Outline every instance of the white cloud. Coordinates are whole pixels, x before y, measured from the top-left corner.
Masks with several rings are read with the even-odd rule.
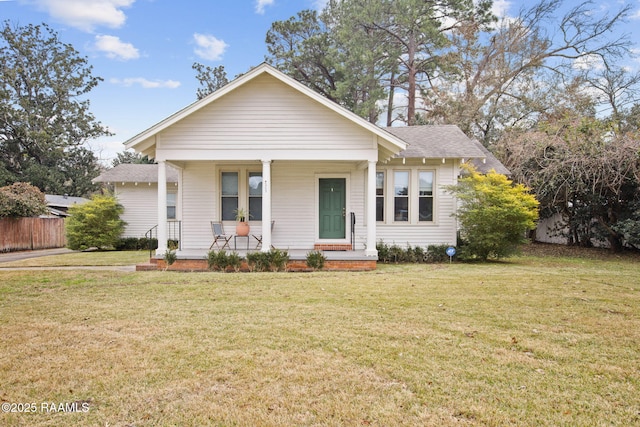
[[[100,51],[105,52],[107,57],[113,59],[128,60],[140,58],[139,51],[130,43],[122,42],[119,37],[106,35],[98,35],[96,38],[95,48]]]
[[[220,40],[211,35],[195,33],[193,37],[197,47],[194,51],[198,56],[204,59],[214,61],[222,59],[222,57],[228,46],[223,40]]]
[[[605,68],[604,63],[602,59],[599,55],[592,54],[588,55],[585,55],[573,61],[573,68],[579,70],[602,70]]]
[[[492,5],[492,11],[497,17],[501,18],[506,17],[509,9],[511,5],[511,1],[507,0],[495,0]]]
[[[273,5],[275,0],[256,0],[256,3],[255,12],[259,14],[264,14],[265,12],[265,7],[267,6],[271,6]]]
[[[147,89],[164,88],[175,89],[182,85],[180,82],[172,80],[164,80],[166,81],[158,80],[150,80],[140,77],[136,78],[130,78],[120,79],[114,78],[110,79],[110,83],[126,87],[130,87],[135,85],[139,85],[143,88]]]
[[[314,0],[313,2],[313,6],[315,10],[320,11],[322,11],[327,5],[329,1],[330,0]]]
[[[90,33],[96,26],[106,26],[112,28],[119,28],[124,24],[126,17],[124,13],[121,9],[131,6],[135,0],[31,0],[40,10],[44,10],[53,18],[66,24]]]

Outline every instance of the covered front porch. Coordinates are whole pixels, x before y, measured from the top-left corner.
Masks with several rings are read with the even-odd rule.
[[[233,235],[239,211],[248,212],[251,234],[260,235],[261,248],[249,244],[249,250],[269,251],[272,247],[289,251],[292,269],[304,261],[309,250],[325,249],[329,267],[339,264],[347,269],[373,269],[377,260],[376,239],[377,165],[392,158],[407,147],[404,141],[325,98],[267,64],[262,64],[224,87],[160,122],[128,141],[127,147],[156,160],[158,167],[158,248],[155,256],[158,265],[162,265],[167,248],[167,170],[170,165],[179,171],[179,189],[175,201],[176,219],[182,224],[178,260],[171,268],[190,270],[202,265],[213,241],[213,222],[224,227],[226,235]],[[233,240],[240,252],[244,243]]]
[[[138,271],[162,270],[179,271],[208,271],[208,264],[207,259],[209,250],[201,249],[192,249],[176,251],[177,259],[171,266],[167,266],[163,257],[152,257],[148,263],[135,266]],[[377,257],[371,257],[363,250],[352,250],[348,251],[322,251],[326,259],[324,270],[333,271],[370,271],[376,269]],[[309,250],[294,249],[290,250],[286,250],[290,258],[285,271],[297,272],[312,271],[305,262]],[[246,260],[247,253],[254,251],[241,248],[233,248],[224,250],[231,252],[235,251]],[[249,266],[244,263],[241,271],[250,271]]]

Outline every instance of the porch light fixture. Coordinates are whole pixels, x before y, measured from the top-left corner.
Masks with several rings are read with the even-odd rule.
[[[445,158],[442,158],[442,163],[445,164],[446,160]]]

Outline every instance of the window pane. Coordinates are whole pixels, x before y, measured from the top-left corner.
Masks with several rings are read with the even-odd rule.
[[[238,207],[238,197],[222,197],[222,220],[235,220],[236,214],[235,216],[235,212]]]
[[[238,196],[238,172],[222,172],[222,196]]]
[[[384,221],[384,198],[382,197],[377,197],[376,200],[376,221]]]
[[[167,219],[176,219],[176,193],[167,193],[166,201],[167,211]]]
[[[401,172],[395,172],[394,177],[394,194],[399,196],[402,195],[408,195],[409,177],[409,171],[403,171]]]
[[[261,172],[249,172],[249,196],[262,196],[262,183],[263,181]]]
[[[408,221],[408,197],[395,197],[394,210],[394,217],[395,221]]]
[[[377,172],[376,175],[376,195],[380,196],[384,195],[384,172]]]
[[[176,219],[176,207],[174,206],[167,206],[167,219]]]
[[[249,197],[249,212],[251,220],[262,221],[262,197]]]
[[[420,172],[419,174],[420,196],[429,196],[433,195],[433,172]]]
[[[419,221],[433,221],[433,197],[421,197],[419,201]]]

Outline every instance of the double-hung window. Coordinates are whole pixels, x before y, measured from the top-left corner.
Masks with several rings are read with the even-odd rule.
[[[225,171],[221,173],[221,208],[222,220],[227,221],[233,221],[236,217],[236,211],[241,207],[249,211],[249,220],[262,221],[262,191],[263,181],[261,172],[252,172],[245,169],[241,169],[238,171]]]
[[[419,173],[419,221],[433,221],[433,172],[421,171]]]
[[[405,222],[409,221],[409,189],[410,171],[394,171],[394,221],[399,222]]]
[[[170,220],[175,220],[176,218],[176,193],[167,193],[166,203],[167,209],[167,219]]]
[[[238,172],[222,172],[221,180],[222,184],[221,194],[222,220],[235,220],[235,213],[238,208],[239,194],[239,176]]]
[[[249,199],[249,214],[250,219],[258,221],[262,221],[262,194],[263,180],[261,172],[249,172],[248,177],[248,185],[249,189],[248,193]]]
[[[385,199],[385,188],[384,190],[385,182],[385,172],[377,172],[376,175],[376,221],[384,221]]]

